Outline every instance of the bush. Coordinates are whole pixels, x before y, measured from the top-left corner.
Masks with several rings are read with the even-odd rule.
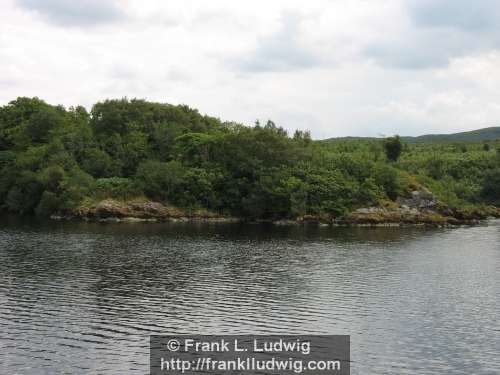
[[[388,160],[393,161],[397,161],[399,158],[403,149],[403,145],[399,136],[395,135],[397,136],[386,138],[384,141],[384,149]]]
[[[64,179],[66,174],[63,168],[57,165],[55,165],[47,168],[41,172],[39,178],[45,187],[47,189],[51,191],[56,191],[60,189],[60,185]]]
[[[191,168],[185,172],[182,181],[177,199],[175,199],[175,203],[185,207],[197,207],[212,208],[218,205],[213,184],[216,177],[213,173],[210,173],[201,168]]]
[[[174,161],[168,163],[155,161],[147,161],[139,165],[136,174],[136,178],[140,187],[148,197],[165,201],[170,200],[174,200],[177,198],[175,193],[180,189],[185,172],[185,167],[180,162]]]
[[[369,177],[363,181],[359,188],[357,195],[357,201],[362,204],[372,205],[377,204],[380,200],[384,198],[385,193],[384,189],[377,185],[376,179]]]
[[[9,191],[5,200],[5,205],[8,210],[24,214],[32,212],[38,203],[43,192],[43,186],[40,182],[35,174],[27,172],[21,175],[21,177],[17,179]]]
[[[84,151],[81,162],[81,166],[84,171],[88,173],[94,177],[100,178],[105,177],[110,177],[118,172],[118,168],[116,168],[111,157],[104,151],[96,148],[91,148]]]
[[[397,169],[389,165],[379,164],[374,171],[374,177],[375,183],[382,188],[389,199],[394,200],[405,192],[405,187]]]
[[[500,205],[500,168],[491,171],[487,173],[484,179],[482,188],[481,192],[481,196],[487,201],[492,204]]]
[[[55,193],[49,191],[45,191],[42,195],[41,199],[35,211],[37,215],[44,216],[48,216],[60,210],[62,203],[61,198]]]
[[[427,164],[426,168],[428,175],[434,179],[439,179],[443,178],[446,172],[445,167],[445,163],[442,159],[438,158],[431,158]]]
[[[96,180],[95,185],[95,195],[100,198],[108,198],[125,199],[137,196],[143,194],[139,187],[129,178],[115,177],[110,178],[101,178]]]

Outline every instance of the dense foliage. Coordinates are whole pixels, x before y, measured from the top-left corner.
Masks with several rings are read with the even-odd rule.
[[[19,98],[0,108],[0,203],[4,209],[14,212],[48,214],[72,210],[83,204],[109,198],[125,200],[141,196],[186,209],[203,209],[224,214],[253,218],[280,218],[322,214],[341,215],[355,208],[394,199],[421,185],[427,186],[449,205],[458,206],[500,202],[500,165],[498,153],[499,143],[453,143],[404,145],[396,144],[397,158],[390,151],[387,155],[395,162],[389,162],[384,151],[384,142],[378,140],[326,142],[312,141],[307,132],[296,131],[292,136],[271,121],[250,127],[205,116],[187,106],[152,103],[141,100],[109,100],[95,104],[89,114],[84,107],[67,108],[52,106],[36,98]]]
[[[389,137],[384,140],[384,147],[387,158],[392,161],[397,161],[399,158],[402,152],[403,146],[402,142],[399,136],[395,135],[397,136],[391,137]]]

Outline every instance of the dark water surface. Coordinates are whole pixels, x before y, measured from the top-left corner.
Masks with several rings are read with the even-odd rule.
[[[400,229],[292,228],[249,225],[141,224],[104,224],[41,222],[3,217],[0,221],[0,374],[144,374],[148,372],[149,334],[201,333],[205,334],[288,333],[351,334],[352,374],[500,374],[500,225],[497,221],[484,226],[453,229]]]

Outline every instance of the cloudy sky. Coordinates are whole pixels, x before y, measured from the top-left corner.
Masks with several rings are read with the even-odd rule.
[[[500,2],[493,0],[252,0],[0,0],[0,105],[20,96],[37,96],[53,104],[90,106],[100,100],[127,96],[177,104],[184,103],[225,120],[233,120],[249,124],[259,118],[264,121],[269,118],[288,129],[311,129],[314,138],[351,135],[373,136],[395,134],[411,135],[459,131],[500,124]]]

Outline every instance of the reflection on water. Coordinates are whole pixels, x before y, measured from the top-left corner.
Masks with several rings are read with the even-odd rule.
[[[363,228],[279,227],[256,225],[158,224],[108,224],[43,222],[7,217],[0,221],[0,373],[43,374],[63,373],[144,374],[148,372],[148,338],[150,334],[201,333],[205,334],[278,333],[296,334],[300,333],[351,334],[352,374],[495,374],[499,372],[500,326],[498,322],[500,278],[499,224],[453,229],[392,228],[370,229]]]

